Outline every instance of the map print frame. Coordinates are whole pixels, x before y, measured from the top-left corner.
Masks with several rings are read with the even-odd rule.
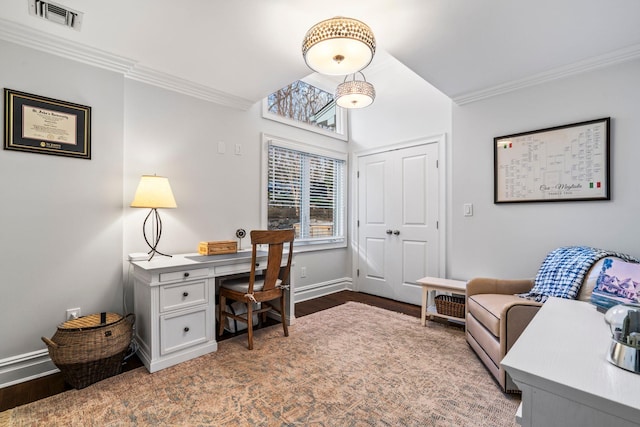
[[[610,117],[592,120],[498,137],[494,137],[494,203],[545,202],[611,200],[610,177]]]

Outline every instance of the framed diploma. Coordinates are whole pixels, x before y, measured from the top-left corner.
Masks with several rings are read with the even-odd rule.
[[[599,200],[610,200],[610,117],[494,138],[494,203],[572,201]]]
[[[5,136],[4,149],[87,159],[91,159],[91,107],[71,103],[16,91],[4,88]]]

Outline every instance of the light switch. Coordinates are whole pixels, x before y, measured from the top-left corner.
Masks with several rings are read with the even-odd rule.
[[[219,154],[224,154],[226,151],[226,146],[225,142],[221,141],[217,143],[219,144],[218,145],[217,150]]]
[[[241,144],[235,144],[235,155],[240,155],[242,154],[241,149]]]
[[[473,216],[473,205],[469,203],[467,203],[463,205],[464,207],[464,216]]]

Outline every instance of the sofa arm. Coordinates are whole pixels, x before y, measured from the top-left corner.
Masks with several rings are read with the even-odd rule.
[[[488,278],[476,278],[469,280],[466,286],[466,297],[477,294],[515,294],[528,292],[533,286],[535,282],[531,279],[518,279],[508,280]]]
[[[529,300],[523,299],[520,301],[514,301],[504,306],[501,313],[500,334],[505,339],[501,339],[501,354],[505,355],[510,349],[539,310],[543,303]]]

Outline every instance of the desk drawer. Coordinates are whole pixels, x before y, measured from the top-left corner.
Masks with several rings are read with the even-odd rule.
[[[164,312],[204,304],[208,302],[207,281],[204,280],[176,284],[160,286],[159,292],[160,306],[160,312]]]
[[[181,280],[189,280],[197,278],[207,277],[209,272],[209,268],[202,268],[200,269],[191,269],[164,273],[160,273],[159,278],[159,282],[165,282]]]
[[[168,314],[160,316],[160,353],[163,355],[196,345],[207,341],[206,329],[207,321],[207,310],[204,306],[201,310],[186,313],[182,312],[173,314]]]

